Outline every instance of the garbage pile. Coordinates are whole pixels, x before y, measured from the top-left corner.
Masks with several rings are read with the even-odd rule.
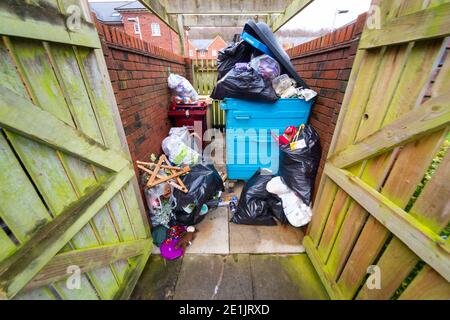
[[[221,100],[228,98],[234,98],[265,102],[274,102],[281,98],[297,98],[309,101],[317,96],[316,92],[308,88],[305,82],[297,76],[287,55],[277,42],[269,27],[264,23],[256,23],[249,21],[245,26],[242,35],[242,40],[220,51],[218,57],[218,81],[212,93],[210,98]],[[261,37],[265,40],[263,44]],[[289,75],[294,75],[295,79]]]
[[[172,95],[173,102],[177,104],[195,104],[199,101],[199,97],[192,84],[188,80],[181,76],[176,74],[170,74],[168,78],[168,85],[171,91]]]
[[[202,221],[209,211],[208,205],[211,201],[219,199],[224,187],[222,178],[212,164],[204,164],[199,153],[195,151],[194,142],[191,135],[186,127],[171,129],[167,138],[162,141],[162,148],[164,153],[157,159],[153,154],[149,162],[137,161],[137,166],[143,173],[141,177],[146,201],[149,211],[154,244],[160,248],[162,256],[166,259],[176,259],[184,254],[186,247],[190,245],[195,236],[196,230],[194,226]]]
[[[318,135],[311,125],[301,125],[300,128],[288,127],[282,137],[273,136],[280,145],[281,159],[279,176],[274,176],[269,169],[259,169],[246,184],[241,195],[236,212],[230,221],[237,224],[260,225],[272,226],[276,224],[275,218],[282,224],[290,223],[293,227],[301,227],[306,225],[311,221],[312,213],[311,209],[312,193],[321,155],[321,147]]]
[[[290,108],[284,114],[295,114],[296,110],[308,112],[301,123],[294,123],[286,128],[280,137],[275,132],[271,132],[274,142],[278,144],[280,153],[280,162],[278,175],[262,167],[247,181],[231,221],[238,224],[263,225],[276,225],[276,219],[281,223],[289,223],[297,228],[309,223],[312,215],[311,208],[312,193],[321,155],[321,149],[319,137],[313,128],[306,124],[310,109],[317,95],[315,91],[309,88],[296,72],[286,52],[281,48],[267,24],[250,21],[245,25],[241,36],[242,40],[220,51],[218,58],[218,81],[210,97],[221,100],[231,98],[264,103],[265,115],[258,114],[256,103],[250,105],[241,101],[233,110],[242,111],[241,123],[233,118],[228,119],[232,128],[248,128],[250,120],[254,129],[267,128],[267,122],[258,122],[259,117],[269,119],[272,115],[276,129],[281,131],[290,119],[282,119],[283,126],[278,125],[283,106]],[[293,101],[274,104],[281,99],[292,99]],[[254,168],[249,165],[249,177]],[[267,106],[267,102],[272,103],[275,107]],[[237,111],[233,117],[240,117]],[[247,158],[248,154],[238,155]],[[227,105],[224,109],[231,112]],[[263,140],[267,138],[257,136]],[[296,100],[302,100],[302,104]]]

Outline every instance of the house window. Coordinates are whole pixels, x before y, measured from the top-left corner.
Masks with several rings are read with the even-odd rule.
[[[199,51],[200,57],[205,57],[206,53],[206,50],[201,50]]]
[[[189,56],[192,57],[193,57],[194,53],[193,55],[193,50],[189,50]]]
[[[217,50],[212,50],[212,56],[215,57],[217,56]]]
[[[140,34],[140,27],[139,22],[135,22],[134,25],[134,30],[135,34]]]
[[[157,23],[153,23],[152,22],[151,27],[152,36],[161,36],[161,34],[160,25]]]

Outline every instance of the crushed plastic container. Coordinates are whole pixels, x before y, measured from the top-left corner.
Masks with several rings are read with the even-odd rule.
[[[226,98],[221,104],[221,108],[226,111],[226,149],[227,173],[229,179],[243,180],[247,180],[260,168],[267,168],[277,175],[279,168],[279,147],[276,141],[271,137],[271,130],[278,135],[283,133],[286,127],[291,126],[299,126],[307,123],[314,100],[307,102],[304,100],[296,98],[292,99],[280,99],[275,103],[267,103],[236,99]]]

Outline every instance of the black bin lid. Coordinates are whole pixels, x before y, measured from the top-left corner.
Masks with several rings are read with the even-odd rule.
[[[274,56],[283,67],[282,73],[286,73],[297,82],[297,84],[305,88],[310,88],[297,73],[289,58],[287,54],[279,44],[276,39],[271,29],[266,23],[262,22],[256,23],[252,20],[249,20],[244,27],[244,31],[257,39],[267,46],[273,54]]]

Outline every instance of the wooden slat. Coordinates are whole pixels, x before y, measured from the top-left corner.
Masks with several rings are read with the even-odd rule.
[[[410,213],[425,225],[437,233],[440,233],[444,227],[446,227],[450,219],[450,186],[449,182],[450,174],[450,152],[448,152],[440,164],[431,181],[429,181],[412,208]]]
[[[404,115],[389,125],[384,127],[375,133],[335,155],[328,160],[338,168],[346,168],[366,159],[388,152],[398,146],[403,145],[439,130],[450,124],[450,93],[448,93],[428,101],[420,107]]]
[[[0,249],[1,247],[0,254],[0,262],[11,255],[15,252],[17,248],[15,244],[14,243],[2,229],[0,229]]]
[[[45,109],[69,125],[73,125],[71,116],[67,109],[63,97],[59,95],[59,86],[51,67],[48,62],[44,48],[38,43],[15,39],[14,46],[9,38],[3,37],[4,43],[8,46],[8,50],[1,44],[0,66],[5,73],[0,73],[0,78],[6,76],[2,82],[6,86],[20,96],[43,104]],[[45,202],[52,216],[57,216],[71,203],[78,199],[66,171],[61,162],[65,157],[57,151],[11,132],[4,130],[8,138],[27,171]],[[83,228],[83,230],[74,242],[70,243],[68,247],[75,242],[75,246],[92,245],[98,244],[92,229]],[[71,297],[75,293],[80,296],[85,292],[87,296],[98,296],[88,280],[82,274],[82,279],[87,285],[80,290],[67,292],[67,296]],[[81,161],[76,162],[73,157],[69,162],[80,169],[83,167]],[[102,283],[108,282],[103,273],[98,276]],[[42,88],[52,88],[52,90],[42,90]]]
[[[438,273],[428,266],[425,266],[421,273],[417,276],[400,297],[400,300],[450,300],[450,283],[439,275]]]
[[[407,15],[401,16],[398,18],[390,21],[380,29],[366,30],[362,35],[359,47],[361,49],[370,49],[385,46],[406,43],[413,41],[423,40],[444,37],[450,35],[450,3],[444,3],[444,4]]]
[[[312,0],[293,0],[286,8],[283,14],[282,14],[275,19],[271,25],[272,30],[275,32],[288,22],[295,16],[303,10],[311,3],[314,1]]]
[[[1,197],[0,206],[0,216],[21,243],[26,241],[42,226],[49,222],[51,218],[45,206],[42,202],[29,179],[2,134],[0,132],[0,193]],[[7,252],[6,247],[1,246],[0,249],[0,256]]]
[[[433,267],[446,279],[450,279],[450,257],[448,252],[446,252],[446,242],[433,232],[422,225],[418,221],[398,207],[388,199],[368,186],[361,180],[349,173],[335,167],[327,163],[324,172],[333,180],[382,224],[387,228],[401,240],[422,259]]]
[[[149,242],[149,246],[145,249],[144,248],[144,253],[140,256],[134,259],[133,269],[127,276],[122,285],[117,292],[114,298],[116,300],[128,300],[145,267],[149,257],[151,253],[152,244],[153,243]]]
[[[362,300],[387,300],[391,298],[399,287],[399,283],[403,282],[417,264],[419,259],[415,254],[411,254],[411,250],[402,242],[398,238],[394,238],[390,243],[377,264],[381,271],[381,288],[376,290],[370,289],[367,286],[363,286],[355,299]]]
[[[326,266],[321,260],[319,256],[312,240],[309,236],[305,236],[303,240],[303,246],[304,246],[309,258],[310,259],[320,278],[331,299],[336,300],[342,300],[346,298],[339,288],[333,278],[332,274],[328,271]]]
[[[184,30],[180,30],[176,21],[172,21],[174,20],[168,15],[167,10],[164,5],[159,1],[161,0],[141,0],[140,2],[144,5],[152,12],[156,15],[169,26],[172,30],[178,34],[179,34],[185,31]]]
[[[38,274],[27,284],[23,291],[25,291],[51,283],[68,277],[67,267],[74,264],[80,268],[81,273],[87,272],[97,268],[111,264],[119,260],[128,258],[143,254],[144,250],[148,250],[151,245],[151,240],[146,240],[140,240],[123,242],[109,245],[104,245],[92,248],[80,249],[72,251],[61,253],[52,258],[46,266],[40,270]]]
[[[9,298],[13,296],[27,284],[74,235],[109,201],[111,197],[119,191],[131,178],[134,174],[134,170],[130,167],[126,167],[120,172],[109,179],[97,187],[68,208],[60,215],[38,231],[20,250],[0,264],[0,297]]]
[[[41,143],[43,143],[56,149],[78,157],[86,161],[117,172],[127,165],[128,161],[116,153],[106,148],[92,139],[76,130],[47,112],[36,107],[27,100],[15,94],[10,90],[0,85],[0,123],[3,127]]]
[[[0,34],[4,35],[21,37],[40,40],[49,41],[95,48],[100,48],[101,46],[97,32],[93,24],[87,23],[81,14],[80,18],[80,29],[74,29],[74,31],[69,31],[67,22],[71,14],[66,11],[61,14],[60,10],[54,1],[48,0],[44,0],[34,1],[0,1]]]

